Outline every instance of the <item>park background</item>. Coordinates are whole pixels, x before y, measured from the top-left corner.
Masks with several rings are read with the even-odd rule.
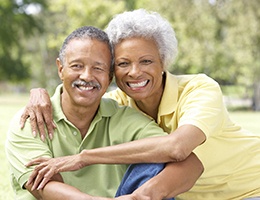
[[[223,98],[230,112],[231,118],[245,128],[260,134],[260,25],[260,0],[254,0],[131,0],[12,0],[0,0],[0,125],[0,158],[1,162],[0,173],[1,180],[0,187],[0,199],[13,199],[13,196],[8,175],[8,167],[5,156],[4,145],[9,122],[15,112],[25,105],[28,100],[30,88],[45,87],[51,96],[55,87],[60,81],[58,77],[55,62],[60,47],[66,36],[76,28],[86,25],[91,25],[104,29],[113,16],[124,11],[140,8],[158,12],[170,22],[176,33],[179,53],[175,63],[168,70],[174,74],[185,74],[204,73],[213,78],[220,84],[224,95]]]

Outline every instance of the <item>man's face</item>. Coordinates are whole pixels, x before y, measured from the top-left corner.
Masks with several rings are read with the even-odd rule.
[[[66,49],[63,66],[58,59],[57,63],[59,71],[59,75],[63,83],[63,95],[62,93],[63,102],[70,103],[76,106],[88,106],[99,105],[101,98],[106,91],[111,81],[109,77],[111,56],[108,45],[95,39],[72,39],[69,43]]]

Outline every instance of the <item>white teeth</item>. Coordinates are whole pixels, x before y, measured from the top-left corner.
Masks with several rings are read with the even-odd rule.
[[[90,87],[82,86],[78,86],[78,88],[82,90],[87,90],[85,91],[90,90],[91,90],[95,87]]]
[[[147,84],[148,80],[143,81],[138,83],[129,83],[129,86],[133,88],[136,88],[145,86]]]

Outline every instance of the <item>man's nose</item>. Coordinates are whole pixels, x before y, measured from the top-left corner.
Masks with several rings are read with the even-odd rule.
[[[91,80],[93,79],[93,73],[90,67],[84,67],[84,70],[83,68],[81,75],[80,73],[80,78],[83,80],[88,80],[86,81]]]

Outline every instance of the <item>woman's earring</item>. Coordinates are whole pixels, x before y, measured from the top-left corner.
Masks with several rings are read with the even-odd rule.
[[[162,75],[164,75],[164,71],[162,71]]]

